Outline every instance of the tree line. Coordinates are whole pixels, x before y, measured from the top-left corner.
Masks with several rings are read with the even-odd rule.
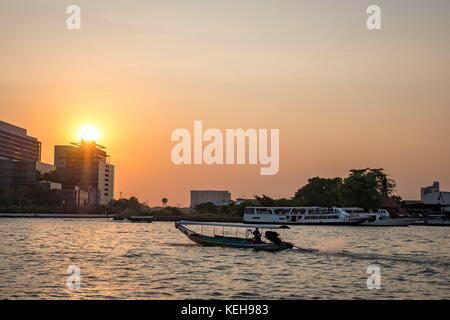
[[[382,207],[383,197],[391,197],[398,202],[402,201],[400,197],[394,194],[396,186],[396,182],[381,168],[376,169],[368,168],[362,169],[351,169],[348,177],[344,178],[339,177],[329,178],[314,177],[309,179],[306,185],[297,190],[292,198],[273,199],[265,195],[261,196],[255,196],[255,198],[261,206],[313,206],[330,207],[334,206],[351,207],[359,207],[368,210]]]
[[[401,198],[395,195],[396,182],[382,169],[363,168],[365,169],[352,169],[346,178],[337,177],[333,178],[311,177],[304,186],[300,187],[291,198],[274,199],[266,195],[254,196],[259,206],[313,206],[330,207],[334,206],[349,207],[360,207],[367,210],[382,207],[383,197],[390,197],[401,203]],[[32,210],[36,206],[41,206],[40,210],[63,209],[61,200],[54,191],[40,189],[37,185],[0,188],[0,209],[6,212],[12,211]],[[151,208],[134,197],[127,199],[113,200],[105,209],[115,212],[129,211],[134,212],[149,213]],[[201,213],[205,212],[221,214],[243,214],[245,207],[254,203],[243,203],[239,205],[231,205],[223,207],[216,207],[211,202],[197,206],[196,211]],[[60,181],[58,171],[44,174],[37,172],[37,181]],[[179,214],[178,208],[167,207],[168,199],[163,197],[162,202],[165,210],[172,214]]]

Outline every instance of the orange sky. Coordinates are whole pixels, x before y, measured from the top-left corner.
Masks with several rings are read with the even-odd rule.
[[[398,181],[398,194],[408,199],[419,199],[419,187],[440,179],[442,188],[450,190],[450,150],[448,146],[450,110],[450,38],[450,5],[448,1],[376,1],[382,8],[383,30],[369,32],[365,26],[365,10],[371,1],[218,1],[77,1],[82,11],[82,28],[78,31],[67,31],[65,9],[70,1],[25,1],[1,1],[0,6],[0,119],[26,128],[43,143],[43,161],[53,162],[53,145],[76,141],[78,128],[87,123],[97,126],[101,132],[99,143],[106,146],[116,167],[116,195],[134,196],[158,206],[162,197],[168,197],[170,205],[188,205],[190,189],[229,189],[235,197],[266,193],[275,197],[290,196],[311,176],[345,176],[350,168],[383,167]],[[177,128],[192,128],[194,120],[202,120],[205,128],[280,128],[280,171],[276,176],[259,176],[259,166],[174,166],[170,159],[170,133]]]

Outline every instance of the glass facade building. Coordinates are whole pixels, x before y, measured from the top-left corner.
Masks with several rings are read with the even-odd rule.
[[[27,130],[5,122],[0,121],[0,186],[7,186],[32,184],[36,182],[36,162],[41,160],[41,143],[35,138],[27,135]]]
[[[114,191],[114,166],[109,163],[109,156],[106,152],[103,147],[93,142],[83,141],[80,143],[74,143],[70,145],[63,145],[55,146],[55,154],[54,162],[60,175],[64,189],[70,189],[78,186],[83,190],[87,191],[89,195],[88,200],[88,205],[106,205],[113,199]]]
[[[41,143],[35,138],[27,135],[27,130],[5,122],[0,121],[0,157],[3,158],[16,160],[31,161],[36,162],[41,160]]]

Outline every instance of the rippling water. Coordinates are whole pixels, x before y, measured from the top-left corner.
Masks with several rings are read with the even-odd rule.
[[[298,250],[289,250],[276,253],[256,252],[250,250],[197,246],[175,229],[173,223],[157,222],[146,224],[119,223],[100,220],[22,219],[0,219],[0,299],[106,299],[110,298],[117,299],[263,299],[450,299],[450,228],[417,226],[405,228],[386,228],[299,226],[292,227],[283,237],[301,247],[320,249],[319,253],[309,253]],[[375,263],[381,267],[381,290],[367,290],[367,266]],[[78,265],[81,269],[81,288],[74,290],[66,287],[68,265]]]

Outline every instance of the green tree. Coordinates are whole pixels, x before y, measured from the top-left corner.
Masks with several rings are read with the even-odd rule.
[[[261,206],[269,207],[274,206],[274,204],[275,200],[264,194],[261,197],[256,195],[253,197],[259,202],[257,203]]]
[[[397,203],[400,205],[402,205],[403,200],[401,196],[397,195],[393,195],[391,198]]]
[[[382,195],[392,197],[396,187],[396,183],[393,179],[389,178],[388,174],[386,174],[383,168],[379,168],[381,169],[366,169],[374,175],[375,175],[377,182],[377,189]]]
[[[131,197],[128,199],[122,198],[118,200],[115,200],[111,201],[110,206],[114,208],[115,209],[121,210],[125,210],[127,209],[136,212],[140,212],[142,207],[141,203],[139,201],[136,197]]]
[[[218,211],[218,207],[216,207],[212,202],[208,202],[206,203],[199,204],[194,208],[200,213],[217,213]]]
[[[261,196],[254,196],[258,203],[258,205],[268,207],[273,207],[292,206],[294,202],[290,199],[282,198],[278,199],[274,199],[264,194]],[[249,203],[245,204],[249,206],[254,204],[248,204]]]
[[[384,169],[373,169],[367,168],[365,169],[354,169],[350,171],[350,175],[345,179],[343,181],[338,188],[338,196],[341,203],[346,206],[354,206],[363,208],[367,210],[380,207],[384,196],[392,196],[396,185],[394,180],[390,179],[388,175],[384,171]]]
[[[334,178],[326,178],[314,177],[309,179],[307,184],[299,189],[295,194],[293,198],[294,203],[298,205],[305,206],[320,206],[325,207],[338,206],[339,204],[338,192],[337,191],[339,186],[342,182],[342,179],[338,177]]]

